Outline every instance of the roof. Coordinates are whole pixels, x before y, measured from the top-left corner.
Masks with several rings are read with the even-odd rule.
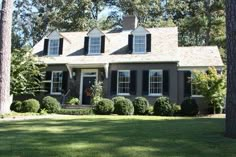
[[[115,32],[109,31],[103,31],[106,37],[105,49],[105,53],[98,55],[94,56],[90,55],[84,55],[84,38],[88,32],[60,32],[60,35],[66,38],[68,40],[64,40],[63,49],[63,55],[52,57],[42,56],[43,49],[44,45],[44,41],[45,37],[39,42],[35,45],[33,49],[33,53],[41,56],[39,59],[47,64],[94,64],[117,63],[146,63],[153,62],[151,63],[166,62],[179,62],[179,66],[214,66],[212,65],[220,66],[224,66],[220,56],[219,51],[217,47],[178,47],[178,32],[177,27],[169,27],[165,28],[149,28],[145,30],[149,31],[152,35],[152,51],[145,54],[128,54],[128,36],[132,31],[119,31]]]

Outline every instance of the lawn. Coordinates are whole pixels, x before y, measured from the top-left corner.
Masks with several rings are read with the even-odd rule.
[[[236,140],[228,139],[223,137],[224,127],[224,118],[172,118],[148,116],[144,117],[140,116],[65,116],[51,119],[47,119],[20,121],[0,121],[0,157],[6,156],[15,157],[71,157],[75,156],[92,157],[150,157],[164,157],[168,156],[183,157],[236,157]]]

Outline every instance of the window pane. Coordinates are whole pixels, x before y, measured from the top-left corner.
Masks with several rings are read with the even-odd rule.
[[[59,49],[59,40],[58,39],[54,40],[56,39],[52,40],[50,40],[49,43],[49,50],[48,54],[51,55],[58,55]]]
[[[129,88],[130,84],[130,72],[128,71],[119,71],[118,74],[118,93],[127,94],[129,94],[130,86]]]
[[[100,49],[101,45],[100,46],[101,42],[101,38],[99,37],[90,37],[90,49],[89,53],[94,54],[99,54],[100,53]]]
[[[53,79],[52,86],[52,93],[60,93],[62,88],[62,75],[63,77],[62,72],[53,72],[53,77],[52,81]]]
[[[142,36],[135,35],[134,38],[134,48],[135,52],[145,52],[145,48],[146,42],[145,43],[146,36],[142,35]]]
[[[149,74],[149,84],[150,88],[149,91],[150,94],[162,94],[162,86],[163,84],[162,79],[163,81],[162,76],[162,71],[159,71],[151,70]]]

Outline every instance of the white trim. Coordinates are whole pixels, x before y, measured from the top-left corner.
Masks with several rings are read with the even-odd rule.
[[[194,97],[198,98],[205,97],[202,95],[193,95],[190,97]]]
[[[102,42],[101,44],[102,40],[101,42],[101,36],[99,35],[100,36],[95,35],[97,36],[93,35],[95,36],[89,36],[89,40],[88,51],[88,55],[100,55],[101,53],[101,46]],[[90,52],[91,38],[99,38],[100,42],[99,47],[99,53],[92,53]]]
[[[84,76],[89,77],[96,77],[96,82],[98,79],[98,69],[81,69],[81,73],[80,76],[81,74],[80,79],[80,105],[82,105],[82,101],[83,95],[82,97],[83,93],[83,80]],[[84,73],[88,72],[86,73],[90,72],[94,72],[97,74],[95,75],[84,75]]]
[[[51,84],[50,91],[50,95],[61,95],[61,92],[53,92],[53,73],[62,73],[62,84],[63,82],[63,71],[52,71],[51,74]]]
[[[59,38],[57,39],[58,38],[53,39],[55,38],[50,38],[48,41],[48,52],[47,56],[59,56],[59,52],[60,50],[59,51],[60,47],[60,39]],[[57,54],[50,54],[50,46],[51,40],[57,40],[58,42],[58,50]]]
[[[133,53],[136,54],[144,54],[148,51],[146,49],[147,47],[147,40],[146,42],[147,38],[147,35],[142,33],[137,33],[133,34],[133,44],[132,42],[133,46]],[[144,46],[145,44],[144,48],[144,52],[136,52],[135,49],[135,36],[144,36],[145,37],[144,42]]]
[[[116,90],[117,94],[115,95],[124,96],[128,96],[131,94],[129,93],[119,93],[119,72],[129,72],[129,84],[131,82],[130,78],[131,80],[130,76],[131,78],[130,74],[130,70],[118,70],[117,73],[117,92]],[[129,86],[129,88],[130,88],[130,87]]]
[[[148,87],[148,96],[163,96],[163,74],[163,70],[161,69],[150,69],[149,71],[149,75],[148,80],[149,78]],[[155,72],[161,72],[162,78],[162,91],[161,89],[162,92],[160,93],[150,93],[150,75],[152,71]]]

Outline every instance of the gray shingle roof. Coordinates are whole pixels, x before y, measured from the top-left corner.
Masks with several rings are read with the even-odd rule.
[[[217,47],[178,47],[178,31],[176,27],[172,27],[168,28],[153,28],[147,29],[152,35],[152,52],[144,54],[128,54],[128,36],[131,31],[114,32],[104,31],[106,38],[106,42],[105,53],[95,56],[87,55],[86,57],[84,54],[84,38],[88,32],[62,32],[59,34],[65,38],[63,48],[63,55],[56,57],[50,57],[42,56],[42,53],[44,45],[44,37],[40,42],[35,45],[33,49],[33,53],[41,56],[40,60],[48,64],[92,64],[115,63],[134,63],[157,62],[179,62],[179,66],[188,66],[192,67],[197,66],[222,66],[223,64]]]

